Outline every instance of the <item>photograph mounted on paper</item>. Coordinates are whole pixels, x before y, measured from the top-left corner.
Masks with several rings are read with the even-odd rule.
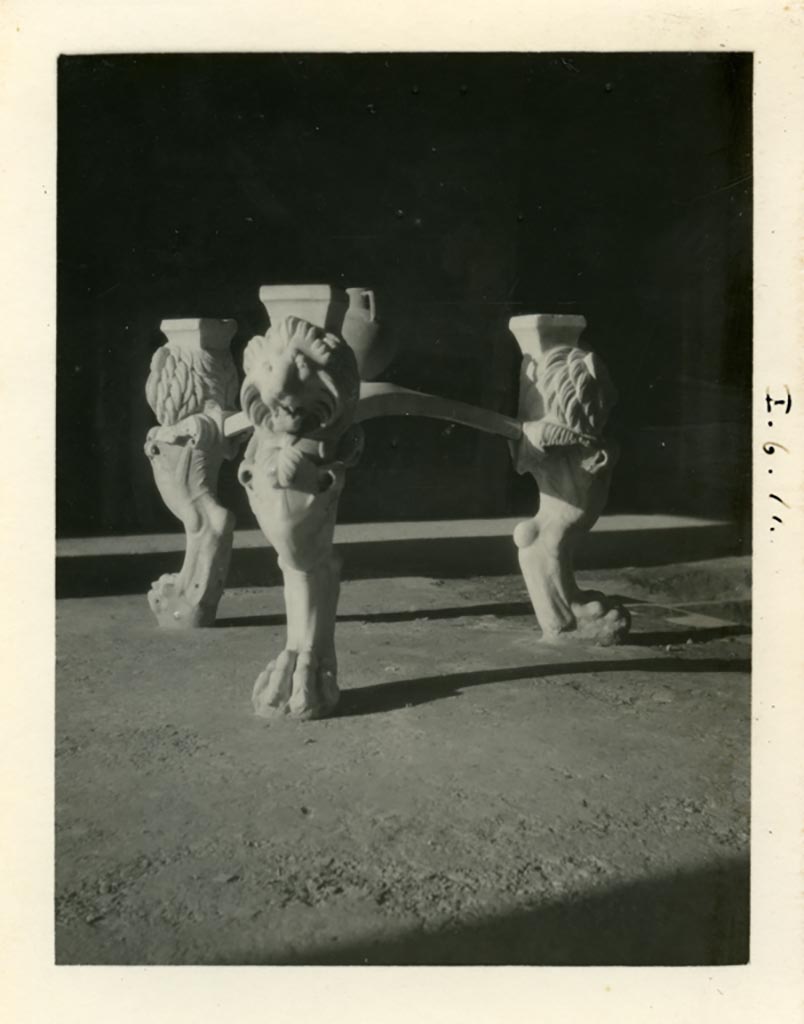
[[[55,961],[60,964],[245,965],[712,965],[748,963],[751,608],[752,132],[751,53],[294,53],[62,55],[58,67],[57,608]]]

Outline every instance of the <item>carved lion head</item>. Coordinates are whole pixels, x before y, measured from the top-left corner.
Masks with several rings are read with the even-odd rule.
[[[359,394],[359,376],[355,356],[345,341],[297,317],[289,316],[272,326],[264,336],[256,336],[249,343],[244,354],[245,379],[241,391],[242,408],[255,426],[264,426],[274,433],[284,433],[320,439],[336,437],[348,427],[353,417]]]

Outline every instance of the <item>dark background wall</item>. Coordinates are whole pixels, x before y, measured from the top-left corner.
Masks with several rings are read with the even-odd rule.
[[[519,356],[506,321],[519,312],[582,312],[590,323],[586,339],[607,361],[622,394],[611,428],[624,446],[610,501],[611,511],[659,511],[731,517],[747,527],[750,488],[751,284],[751,56],[746,54],[433,54],[64,56],[59,66],[57,520],[61,535],[170,530],[177,526],[158,498],[141,445],[153,421],[143,389],[161,318],[234,315],[240,325],[233,349],[238,365],[244,344],[268,322],[256,292],[265,283],[331,283],[374,287],[383,320],[399,340],[399,354],[385,378],[514,414]],[[504,441],[433,421],[387,420],[369,423],[366,456],[352,473],[342,504],[341,520],[472,517],[534,511],[534,484],[513,474]],[[254,525],[230,465],[224,469],[221,494],[243,525]]]

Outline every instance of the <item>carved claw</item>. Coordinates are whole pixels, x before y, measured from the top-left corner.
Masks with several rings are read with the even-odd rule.
[[[336,338],[331,335],[326,334],[313,338],[309,343],[308,351],[311,358],[316,362],[322,365],[326,365],[332,353],[338,347],[338,342]]]
[[[621,604],[598,591],[579,592],[575,600],[569,604],[576,621],[576,635],[585,639],[589,639],[604,647],[620,643],[630,630],[631,622],[630,613]]]
[[[256,716],[272,719],[287,717],[303,720],[319,719],[331,715],[337,705],[340,696],[337,684],[335,664],[325,659],[320,659],[313,650],[298,652],[286,649],[258,675],[252,694],[252,702]]]
[[[305,651],[298,654],[293,680],[293,691],[288,707],[292,717],[300,719],[312,719],[326,717],[334,711],[339,699],[335,667],[321,659],[312,651]]]
[[[167,605],[168,601],[173,595],[178,574],[164,574],[157,580],[152,582],[151,589],[148,594],[148,599],[149,605],[154,614],[158,616],[163,612],[163,607]]]
[[[190,599],[192,595],[186,593],[180,582],[180,574],[162,574],[158,580],[154,581],[148,595],[148,603],[161,628],[180,629],[214,626],[217,605],[222,587],[210,594],[204,594],[207,600],[200,604]]]
[[[284,649],[276,659],[270,662],[264,671],[259,674],[255,683],[252,695],[252,702],[257,716],[268,718],[280,717],[287,714],[292,688],[293,671],[295,667],[295,652]]]

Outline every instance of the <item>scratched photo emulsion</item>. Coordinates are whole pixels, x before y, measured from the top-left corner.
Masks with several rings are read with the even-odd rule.
[[[724,965],[749,961],[752,248],[751,53],[401,53],[63,54],[58,63],[57,640],[55,756],[55,963],[91,965]],[[770,426],[762,470],[784,456],[783,424],[796,395],[773,387],[759,398]],[[769,474],[769,529],[782,529],[786,503]]]

